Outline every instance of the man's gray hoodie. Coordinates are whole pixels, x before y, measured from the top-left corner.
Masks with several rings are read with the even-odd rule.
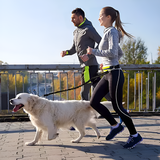
[[[91,22],[86,19],[85,19],[83,24],[78,27],[77,28],[73,33],[74,37],[73,41],[73,45],[70,50],[67,50],[67,54],[65,55],[72,55],[76,53],[79,59],[81,67],[88,66],[98,65],[98,63],[95,56],[93,54],[89,55],[88,54],[89,60],[85,62],[83,62],[79,56],[87,53],[87,50],[88,46],[92,48],[96,47],[95,46],[95,41],[98,45],[102,37],[97,33],[97,32],[93,26]]]

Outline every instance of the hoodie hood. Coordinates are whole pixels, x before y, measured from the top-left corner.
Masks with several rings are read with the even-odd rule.
[[[84,21],[76,28],[83,28],[87,26],[89,26],[93,27],[92,23],[88,20],[85,18]]]

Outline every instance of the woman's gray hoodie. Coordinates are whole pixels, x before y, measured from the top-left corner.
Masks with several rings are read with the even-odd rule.
[[[99,46],[98,49],[94,49],[92,50],[92,54],[94,54],[96,56],[100,56],[102,57],[103,67],[110,66],[114,66],[118,64],[119,64],[119,59],[122,57],[123,53],[119,45],[120,40],[122,36],[120,32],[114,27],[107,27],[109,28],[105,28],[103,37],[102,38],[100,44],[99,42]]]
[[[89,45],[89,47],[94,48],[95,46],[95,41],[98,45],[102,37],[97,33],[97,32],[93,26],[91,22],[86,19],[85,19],[83,24],[78,27],[76,27],[78,28],[74,31],[73,36],[74,34],[73,45],[70,50],[66,50],[68,51],[66,55],[72,55],[76,53],[79,59],[81,67],[88,66],[98,65],[98,63],[95,56],[93,55],[88,55],[89,59],[87,62],[83,62],[79,56],[87,53],[86,49],[87,49]]]

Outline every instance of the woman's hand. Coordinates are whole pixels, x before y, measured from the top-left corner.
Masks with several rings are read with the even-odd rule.
[[[88,47],[87,50],[87,54],[92,54],[92,48]]]
[[[83,62],[85,62],[89,60],[89,57],[88,56],[89,54],[92,54],[92,48],[89,47],[87,48],[87,54],[84,54],[84,55],[79,56],[82,59]],[[87,54],[88,54],[88,55]]]
[[[103,64],[100,64],[100,70],[103,71],[103,70],[102,67],[103,69]]]
[[[89,57],[85,54],[80,56],[79,57],[83,60],[81,61],[85,62],[89,60]]]

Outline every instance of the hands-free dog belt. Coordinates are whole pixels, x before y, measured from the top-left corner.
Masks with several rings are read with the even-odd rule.
[[[119,64],[115,66],[107,66],[102,68],[104,72],[105,71],[111,71],[113,69],[120,68],[120,65]]]
[[[58,93],[67,91],[71,90],[76,89],[86,84],[95,79],[108,73],[110,73],[108,72],[114,69],[120,68],[120,66],[118,65],[114,66],[107,66],[107,69],[106,67],[102,67],[105,68],[103,70],[104,72],[98,74],[98,76],[96,76],[86,81],[84,81],[86,82],[78,86],[71,88],[58,91],[47,93],[49,94],[44,94],[44,98],[45,96],[49,96],[49,95]]]

